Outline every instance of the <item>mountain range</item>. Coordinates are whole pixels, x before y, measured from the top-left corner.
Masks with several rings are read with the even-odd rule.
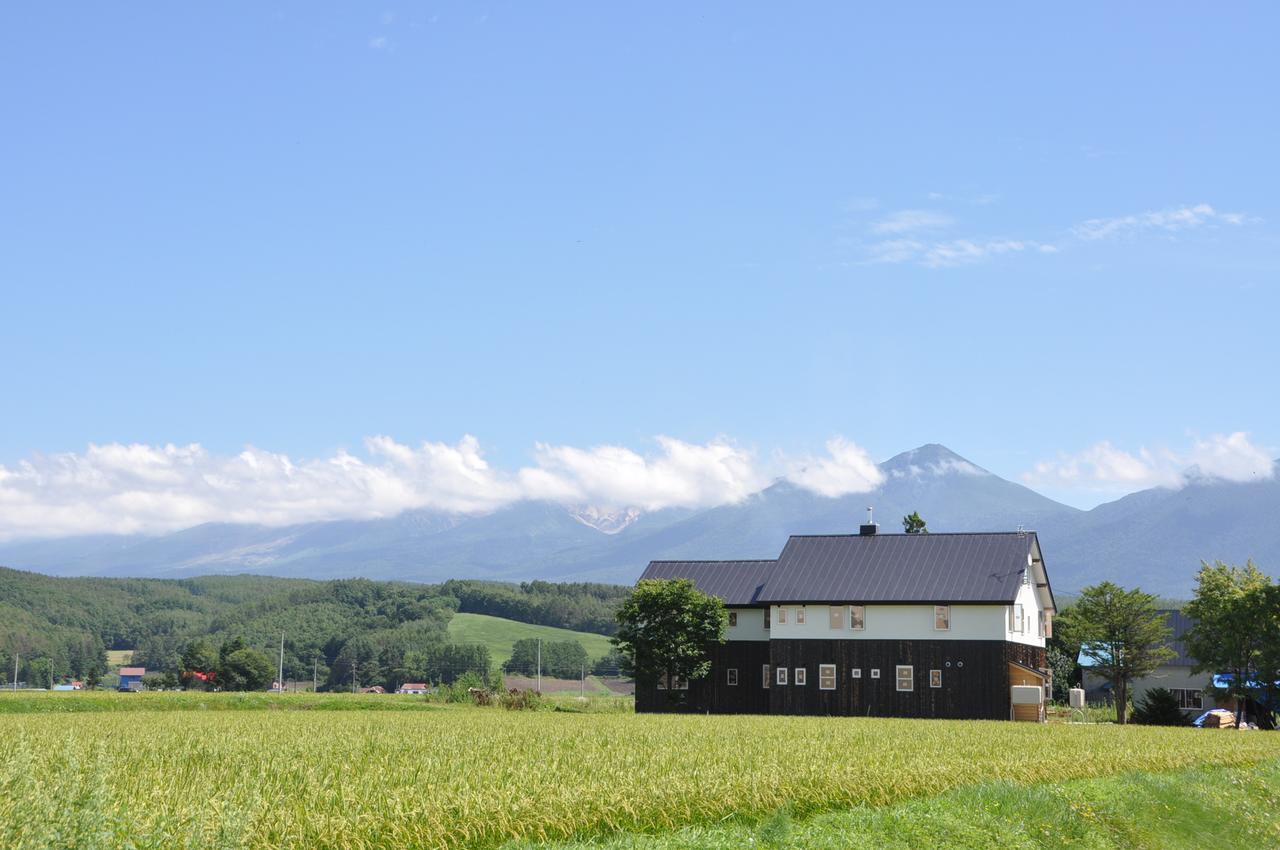
[[[549,502],[521,502],[478,517],[412,509],[392,518],[320,522],[281,527],[211,523],[160,536],[101,535],[0,545],[0,565],[58,575],[178,577],[224,573],[248,573],[317,578],[358,576],[432,582],[452,578],[575,580],[631,583],[651,559],[776,557],[789,534],[854,532],[872,505],[884,531],[897,531],[901,516],[918,510],[933,531],[1037,530],[1056,591],[1071,591],[1106,578],[1173,598],[1189,596],[1200,559],[1240,562],[1252,557],[1265,570],[1280,563],[1280,481],[1228,482],[1189,473],[1183,487],[1147,489],[1084,512],[992,474],[941,445],[930,444],[898,455],[879,465],[885,481],[871,492],[828,498],[782,480],[738,503],[703,510],[669,509],[654,512],[571,509]]]

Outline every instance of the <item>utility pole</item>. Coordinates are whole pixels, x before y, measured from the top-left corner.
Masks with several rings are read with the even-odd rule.
[[[13,690],[16,691],[18,686],[19,656],[19,653],[15,651],[13,685]]]
[[[580,695],[585,699],[585,664],[583,662],[581,672],[581,688]]]
[[[313,694],[318,690],[318,680],[317,676],[318,664],[318,658],[313,657]]]
[[[352,692],[354,695],[357,691],[357,663],[353,657],[352,664]]]
[[[541,639],[539,636],[537,647],[537,668],[536,689],[540,694],[541,688]]]
[[[277,682],[278,692],[284,693],[283,665],[284,643],[285,633],[283,629],[281,635],[279,658],[278,677]]]

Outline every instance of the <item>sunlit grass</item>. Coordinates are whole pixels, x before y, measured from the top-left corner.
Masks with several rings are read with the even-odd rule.
[[[331,711],[317,708],[309,711],[195,711],[0,715],[0,847],[326,847],[359,848],[493,846],[514,838],[542,840],[620,832],[663,832],[695,824],[754,820],[785,806],[795,818],[861,806],[880,806],[984,782],[1042,783],[1140,770],[1161,771],[1200,765],[1242,765],[1280,756],[1280,735],[1185,729],[843,718],[670,716],[459,709],[422,712]]]

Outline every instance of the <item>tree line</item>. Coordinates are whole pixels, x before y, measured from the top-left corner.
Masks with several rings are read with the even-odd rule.
[[[485,648],[451,643],[446,628],[455,611],[464,610],[557,627],[608,633],[614,629],[613,612],[628,588],[600,584],[533,582],[519,584],[459,580],[432,585],[358,579],[322,581],[254,576],[218,576],[176,580],[148,579],[62,578],[0,568],[0,676],[9,681],[18,662],[18,680],[37,687],[74,678],[83,681],[106,674],[106,650],[133,650],[133,663],[176,682],[187,669],[183,660],[195,642],[219,648],[237,639],[276,665],[283,630],[285,679],[318,682],[330,688],[373,685],[395,686],[405,681],[449,682],[466,673],[490,674],[491,661]]]

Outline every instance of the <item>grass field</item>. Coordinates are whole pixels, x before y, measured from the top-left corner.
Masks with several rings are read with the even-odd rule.
[[[992,782],[1027,786],[1125,773],[1253,764],[1280,758],[1280,734],[1207,730],[845,718],[661,716],[622,713],[582,714],[471,709],[389,712],[340,711],[318,707],[305,711],[198,711],[0,714],[0,847],[209,847],[492,847],[514,839],[549,841],[645,832],[675,840],[685,828],[728,830],[727,838],[757,835],[781,808],[800,830],[824,822],[812,816],[842,811],[854,818],[890,818],[883,808]],[[1224,806],[1250,805],[1240,786],[1220,787]]]
[[[753,847],[843,850],[872,847],[878,850],[1028,848],[1047,850],[1075,847],[1097,850],[1202,850],[1206,847],[1280,848],[1280,761],[1270,760],[1250,767],[1194,769],[1160,773],[1128,773],[1110,777],[1026,786],[1006,782],[988,783],[883,807],[862,806],[798,821],[782,809],[757,823],[688,827],[660,835],[628,834],[579,842],[547,843],[518,842],[507,845],[507,850],[732,850]]]
[[[448,635],[453,642],[480,643],[488,647],[495,668],[500,668],[503,663],[510,658],[512,648],[518,639],[541,637],[544,641],[578,640],[593,661],[613,649],[608,637],[600,635],[547,626],[531,624],[480,614],[458,613],[451,620],[448,626]]]
[[[133,650],[108,650],[107,655],[108,669],[115,670],[122,666],[130,664],[133,654]]]

